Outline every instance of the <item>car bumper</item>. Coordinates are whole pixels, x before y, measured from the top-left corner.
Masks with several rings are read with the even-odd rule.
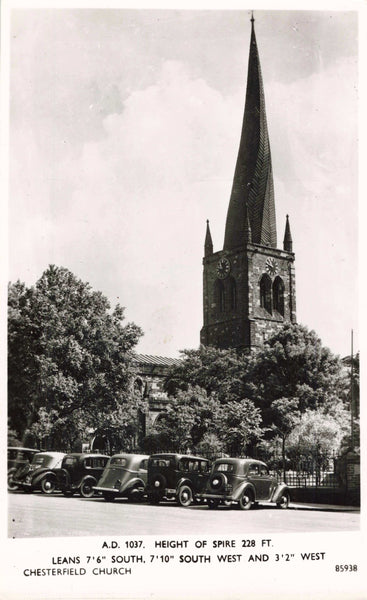
[[[93,486],[93,489],[98,492],[104,493],[108,493],[118,495],[120,492],[121,491],[115,488],[101,487],[97,486]]]
[[[32,483],[19,480],[13,480],[13,483],[21,487],[31,488],[32,487]]]
[[[226,501],[233,501],[236,499],[230,494],[225,494],[205,493],[200,495],[200,498],[205,499],[216,499]]]

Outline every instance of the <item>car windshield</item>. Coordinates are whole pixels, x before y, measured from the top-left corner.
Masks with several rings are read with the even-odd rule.
[[[233,472],[234,470],[234,464],[232,463],[221,463],[217,465],[214,465],[213,470],[221,472]]]
[[[111,457],[110,464],[112,466],[118,466],[123,467],[127,465],[127,459],[124,457],[113,457],[112,459]]]

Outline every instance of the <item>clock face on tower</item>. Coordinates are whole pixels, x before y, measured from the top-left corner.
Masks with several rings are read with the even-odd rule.
[[[227,277],[230,272],[231,266],[229,261],[227,258],[223,257],[218,261],[217,268],[217,274],[218,278],[223,279]]]
[[[266,261],[266,272],[270,275],[272,276],[276,274],[278,269],[277,265],[274,259],[275,258],[268,258]]]

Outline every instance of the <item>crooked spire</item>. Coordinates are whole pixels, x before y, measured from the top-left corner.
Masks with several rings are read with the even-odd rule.
[[[276,247],[277,243],[274,195],[271,156],[266,117],[264,92],[259,58],[254,27],[254,19],[252,14],[251,21],[251,35],[248,68],[248,74],[245,107],[239,148],[232,189],[227,216],[224,245],[224,249],[230,249],[243,245],[248,237],[247,222],[249,221],[252,234],[252,242],[267,246]],[[246,216],[246,206],[248,214],[248,220]]]

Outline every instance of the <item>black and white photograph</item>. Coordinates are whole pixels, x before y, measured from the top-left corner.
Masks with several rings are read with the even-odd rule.
[[[366,10],[361,3],[315,5],[158,7],[64,3],[34,6],[8,1],[2,12],[2,109],[3,251],[7,264],[2,272],[3,406],[2,454],[4,459],[0,597],[6,599],[108,598],[129,600],[206,599],[239,600],[252,593],[259,599],[363,600],[367,594],[361,513],[361,454],[364,446],[360,412],[360,356],[364,341],[359,318],[361,210],[359,206],[361,172],[363,37]]]

